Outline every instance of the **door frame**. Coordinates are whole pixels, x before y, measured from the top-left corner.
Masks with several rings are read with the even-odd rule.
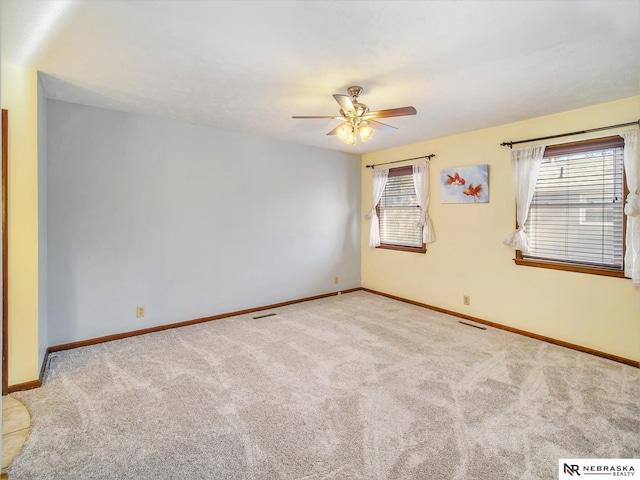
[[[8,111],[2,108],[2,161],[1,165],[2,185],[2,287],[2,396],[8,394],[8,287],[8,181],[7,177],[8,167]]]

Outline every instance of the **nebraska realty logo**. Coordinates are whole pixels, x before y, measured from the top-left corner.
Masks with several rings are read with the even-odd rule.
[[[564,479],[581,477],[636,477],[637,472],[640,479],[640,459],[559,459],[559,479]]]

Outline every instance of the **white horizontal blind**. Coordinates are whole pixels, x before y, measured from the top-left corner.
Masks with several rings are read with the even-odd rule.
[[[523,258],[556,261],[574,264],[619,269],[623,269],[624,200],[623,147],[591,143],[588,147],[557,149],[545,155],[541,166],[529,215],[525,227],[530,239],[531,253],[523,254]]]
[[[420,210],[418,206],[418,201],[415,190],[410,166],[407,174],[397,175],[398,172],[403,172],[408,170],[390,169],[389,175],[385,189],[379,205],[379,213],[380,235],[382,244],[412,247],[422,247],[422,227],[415,226],[420,217]]]

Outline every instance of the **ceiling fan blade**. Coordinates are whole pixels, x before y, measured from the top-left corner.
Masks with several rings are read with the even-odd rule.
[[[327,135],[335,135],[337,134],[337,130],[341,127],[342,123],[335,128],[326,134]]]
[[[414,115],[417,113],[416,109],[412,106],[403,107],[383,110],[381,110],[367,113],[364,117],[367,118],[384,118],[401,116]]]
[[[398,128],[384,123],[373,120],[368,120],[367,122],[373,129],[385,132],[392,132],[396,130]]]
[[[351,99],[349,96],[340,94],[334,94],[333,96],[344,112],[355,112],[355,108],[354,107]]]
[[[334,119],[340,119],[343,117],[333,116],[292,116],[292,118],[297,119],[327,119],[325,118]]]

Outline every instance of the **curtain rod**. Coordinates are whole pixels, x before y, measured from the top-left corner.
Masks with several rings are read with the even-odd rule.
[[[366,168],[370,168],[374,169],[375,167],[376,166],[392,164],[401,162],[426,158],[430,161],[431,159],[432,158],[436,156],[435,154],[430,154],[428,155],[400,160],[382,163],[376,164],[366,165]]]
[[[637,121],[603,127],[561,134],[549,136],[517,141],[508,142],[504,142],[499,145],[503,146],[507,146],[511,149],[513,145],[523,143],[535,141],[551,139],[582,134],[600,131],[610,129],[627,126],[636,125],[640,126],[640,120]]]

